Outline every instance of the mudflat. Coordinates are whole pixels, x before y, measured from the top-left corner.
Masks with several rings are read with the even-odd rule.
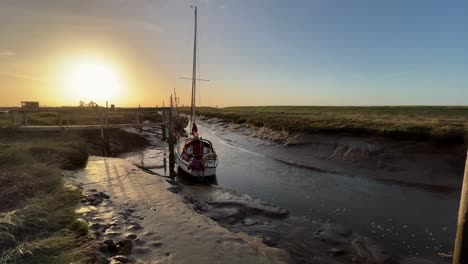
[[[215,130],[220,137],[283,162],[320,171],[352,176],[357,176],[398,182],[404,184],[414,184],[458,189],[461,185],[463,173],[466,149],[465,144],[461,143],[442,144],[434,141],[400,140],[379,136],[360,136],[348,134],[318,133],[288,132],[275,130],[265,127],[258,127],[246,124],[237,124],[227,120],[216,118],[205,118],[203,123]]]
[[[249,236],[243,233],[233,233],[222,227],[209,218],[196,212],[193,207],[177,194],[177,185],[173,185],[164,178],[143,172],[126,160],[114,158],[91,157],[86,168],[76,172],[69,176],[69,180],[83,187],[84,193],[95,201],[95,193],[103,193],[107,198],[97,203],[84,205],[78,211],[89,224],[97,240],[106,245],[114,245],[122,247],[129,245],[131,254],[129,258],[133,259],[138,263],[289,263],[289,255],[283,250],[266,246],[260,238]]]

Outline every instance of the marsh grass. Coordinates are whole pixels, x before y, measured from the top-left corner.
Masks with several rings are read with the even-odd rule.
[[[268,106],[264,107],[238,107],[216,108],[205,107],[197,108],[197,114],[206,116],[226,119],[239,124],[249,124],[259,127],[263,126],[280,131],[315,133],[339,133],[360,136],[382,136],[402,140],[426,140],[447,143],[457,143],[466,142],[468,127],[468,107],[397,106],[393,107],[327,107],[305,106]]]
[[[0,263],[10,263],[37,264],[41,263],[48,264],[54,264],[73,263],[80,264],[89,263],[89,258],[86,253],[87,252],[93,250],[93,246],[79,238],[73,232],[65,231],[61,231],[53,234],[45,238],[29,242],[19,244],[17,247],[8,249],[4,253],[0,255]]]
[[[72,125],[81,125],[85,124],[92,125],[97,125],[101,123],[101,110],[91,109],[77,109],[64,111],[61,116],[63,125],[69,124]],[[59,107],[55,113],[52,109],[50,112],[27,112],[26,115],[28,121],[28,125],[38,125],[42,126],[51,125],[59,125],[60,121],[60,117],[59,113],[60,109]],[[108,119],[109,124],[130,124],[134,123],[136,118],[135,114],[135,110],[120,110],[117,112],[109,112]],[[11,121],[8,112],[0,112],[0,128],[6,128],[11,126]],[[156,114],[141,116],[141,121],[161,122],[163,116]]]
[[[70,135],[33,133],[21,133],[3,129],[0,133],[0,246],[0,263],[83,263],[86,259],[84,247],[79,246],[78,241],[87,229],[77,228],[75,210],[81,198],[81,194],[79,190],[64,186],[61,169],[73,169],[83,167],[86,163],[88,156],[86,145],[83,140],[78,137]]]

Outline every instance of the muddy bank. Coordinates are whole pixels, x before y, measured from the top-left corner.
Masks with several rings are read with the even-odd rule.
[[[217,182],[206,184],[179,179],[180,186],[168,186],[169,191],[183,195],[189,207],[210,218],[229,230],[243,235],[248,234],[256,238],[256,242],[285,250],[291,254],[293,263],[366,263],[366,261],[373,263],[426,263],[445,263],[450,261],[444,257],[450,255],[451,246],[441,248],[439,238],[434,234],[427,235],[429,239],[437,239],[428,245],[422,235],[432,232],[431,228],[421,235],[407,222],[403,224],[397,219],[388,219],[393,217],[383,216],[386,222],[371,220],[375,214],[380,215],[380,211],[374,212],[374,207],[369,207],[367,212],[358,212],[349,205],[343,208],[333,204],[336,195],[342,195],[336,187],[329,194],[319,191],[324,197],[309,205],[332,211],[337,216],[343,214],[344,218],[332,218],[333,223],[340,222],[344,225],[332,224],[323,218],[323,213],[313,208],[310,217],[289,214],[288,210],[273,206],[247,195],[216,187]],[[233,152],[232,148],[223,149],[223,143],[216,141],[217,149],[222,158],[220,174],[218,179],[222,180],[238,178],[254,188],[266,189],[258,180],[262,178],[261,171],[269,169],[271,164],[263,159],[252,163],[263,168],[257,168],[249,178],[249,170],[239,170],[236,166],[250,166],[241,158],[245,156],[244,150]],[[147,131],[142,134],[151,143],[146,149],[122,155],[133,163],[141,163],[151,168],[164,154],[164,149],[157,134]],[[305,197],[297,200],[299,206],[317,196],[316,181],[311,186],[302,179],[297,185],[304,185]],[[277,146],[276,144],[240,135],[249,144],[263,142],[258,146],[263,147]],[[273,182],[274,188],[282,193],[283,189],[278,184],[288,189],[293,187],[278,182],[270,176],[266,182]],[[123,245],[125,237],[123,233],[113,240],[114,245]],[[244,175],[231,174],[225,168],[232,162],[234,171],[248,174]],[[296,206],[281,201],[280,205],[298,212]],[[397,249],[381,244],[387,241],[400,244]],[[367,233],[361,228],[356,228],[356,221],[365,229],[368,219],[370,224]],[[259,154],[252,153],[246,159],[255,161],[255,156],[260,158]],[[434,262],[422,259],[430,256],[427,251],[432,251],[432,246],[435,254],[429,258]],[[254,191],[253,195],[265,198],[262,194]],[[237,144],[237,136],[229,144]],[[287,175],[293,173],[285,165]],[[409,240],[402,233],[407,233],[413,241]],[[199,128],[203,130],[203,135],[209,136],[203,127]],[[293,177],[286,181],[291,183],[295,181]],[[242,193],[252,193],[241,188]],[[315,175],[303,175],[309,178]],[[364,184],[361,188],[370,188]],[[425,246],[425,253],[420,249]],[[157,173],[163,169],[156,168]],[[389,207],[390,212],[396,210]],[[408,249],[408,253],[400,248]],[[300,196],[303,191],[298,189]],[[139,258],[133,255],[135,261]],[[137,217],[142,216],[136,212]],[[398,219],[402,217],[394,215]],[[136,131],[126,131],[132,133]]]
[[[126,160],[114,158],[91,157],[86,168],[69,175],[66,179],[81,187],[86,195],[83,201],[83,207],[77,211],[88,223],[94,237],[99,243],[100,252],[95,253],[95,263],[108,263],[109,259],[116,264],[128,261],[136,263],[290,263],[289,255],[285,251],[266,246],[259,237],[252,237],[242,233],[233,233],[219,226],[216,222],[205,216],[196,213],[192,205],[175,192],[178,188],[170,183],[164,178],[143,172]]]
[[[126,160],[111,158],[91,157],[86,169],[70,174],[67,179],[82,188],[85,195],[82,201],[82,207],[76,211],[88,224],[92,235],[97,242],[99,251],[93,254],[94,263],[157,263],[321,263],[419,263],[424,264],[449,262],[444,260],[433,262],[424,259],[400,257],[390,253],[373,240],[338,224],[326,223],[290,216],[287,210],[268,204],[250,196],[214,186],[198,183],[191,186],[142,172]],[[202,188],[215,188],[210,192],[206,192]]]
[[[337,173],[350,176],[358,176],[393,181],[410,184],[414,184],[428,187],[435,186],[459,189],[462,180],[466,151],[466,147],[461,144],[439,144],[426,142],[406,141],[398,141],[385,138],[373,137],[359,137],[346,135],[324,134],[294,134],[284,131],[276,131],[266,128],[261,128],[245,125],[234,124],[223,120],[203,118],[203,123],[215,130],[218,135],[228,142],[234,142],[238,145],[286,163],[313,169],[320,171]]]
[[[394,254],[372,238],[361,235],[344,226],[335,223],[316,221],[303,217],[291,216],[287,210],[264,202],[251,196],[211,185],[210,182],[195,183],[185,176],[178,180],[186,184],[182,186],[180,191],[190,203],[194,204],[197,211],[211,218],[233,232],[242,232],[254,236],[261,237],[263,242],[268,246],[280,248],[290,253],[294,263],[390,263],[398,264],[409,263],[422,263],[426,264],[435,263],[449,263],[449,259],[439,258],[433,261],[419,257],[407,257]]]
[[[250,137],[231,131],[220,131],[212,126],[199,125],[200,133],[215,144],[219,159],[217,185],[257,197],[263,200],[290,210],[292,216],[309,220],[298,224],[314,221],[338,223],[362,235],[373,238],[388,251],[398,255],[419,258],[428,258],[440,264],[441,256],[449,255],[453,247],[454,235],[460,194],[458,190],[447,187],[399,182],[367,177],[356,177],[346,174],[330,173],[295,165],[269,157],[261,152],[264,148],[277,147],[275,143]],[[279,232],[283,226],[279,225]]]

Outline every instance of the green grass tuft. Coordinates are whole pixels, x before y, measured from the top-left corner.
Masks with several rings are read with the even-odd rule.
[[[88,223],[82,219],[75,219],[70,225],[70,229],[80,234],[82,234],[84,235],[88,233],[89,229]]]

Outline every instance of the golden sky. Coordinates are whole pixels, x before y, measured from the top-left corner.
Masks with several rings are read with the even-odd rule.
[[[186,47],[180,46],[181,50],[172,53],[165,50],[168,37],[164,29],[159,26],[150,10],[146,10],[145,1],[138,1],[141,5],[135,6],[125,1],[96,1],[92,0],[76,1],[7,1],[0,2],[0,86],[2,90],[0,105],[17,105],[24,100],[37,100],[43,105],[77,105],[80,100],[93,100],[102,105],[106,101],[102,95],[108,92],[105,87],[101,88],[96,84],[106,85],[106,78],[94,73],[84,74],[76,73],[78,65],[90,69],[89,65],[97,65],[118,82],[119,90],[118,94],[110,95],[109,102],[124,106],[134,106],[140,104],[144,106],[161,105],[165,98],[166,102],[174,88],[178,88],[183,102],[189,101],[185,93],[191,82],[179,80],[179,75],[188,76],[191,68],[185,67],[184,71],[175,71],[182,61],[191,60],[189,55],[186,59],[180,55],[192,45],[187,41]],[[78,78],[84,84],[96,83],[95,87],[84,87],[80,90],[79,84],[70,82]],[[190,29],[190,20],[186,20],[187,24],[180,28],[179,34],[187,34]],[[185,15],[192,15],[190,8],[185,8]],[[92,80],[82,80],[89,76]]]
[[[193,11],[189,6],[195,2],[199,7],[199,77],[210,81],[201,83],[196,104],[213,106],[252,105],[466,105],[468,94],[468,49],[466,1],[366,1],[343,1],[219,0],[0,0],[0,106],[18,106],[22,100],[38,100],[42,106],[78,105],[79,101],[95,98],[98,104],[104,104],[104,94],[111,93],[109,101],[119,106],[156,106],[167,100],[175,87],[182,103],[190,102],[191,83],[179,77],[192,77]]]

